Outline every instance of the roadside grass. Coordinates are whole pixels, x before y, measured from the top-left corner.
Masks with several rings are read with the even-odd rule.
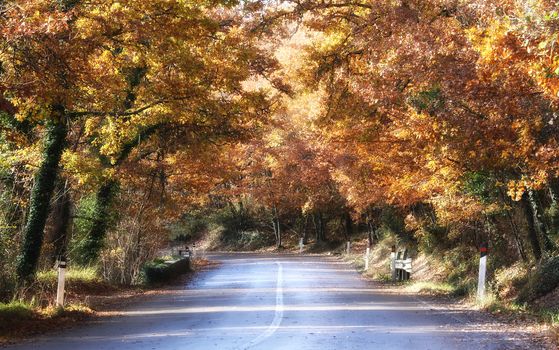
[[[0,325],[3,330],[14,329],[22,324],[33,323],[42,320],[62,317],[87,315],[92,313],[92,310],[85,306],[78,300],[77,296],[83,293],[87,293],[107,290],[106,283],[102,281],[95,269],[90,267],[82,268],[76,268],[68,269],[66,277],[67,285],[66,296],[67,294],[67,306],[63,308],[53,306],[56,291],[57,279],[57,271],[53,269],[38,272],[34,283],[27,288],[19,292],[15,299],[9,302],[4,303],[0,303]]]
[[[42,333],[49,330],[58,328],[84,319],[93,314],[93,310],[86,306],[79,304],[70,304],[63,308],[51,306],[41,308],[33,303],[20,300],[15,300],[8,303],[0,303],[0,347],[4,345],[29,336]]]
[[[9,322],[13,322],[15,320],[25,320],[33,318],[35,314],[34,307],[33,303],[16,300],[8,303],[0,303],[0,325],[3,325]]]
[[[392,281],[392,276],[388,273],[380,273],[382,274],[377,274],[375,279],[379,281],[387,283]]]
[[[101,282],[102,280],[98,273],[96,268],[90,267],[76,267],[72,268],[69,268],[66,275],[66,280],[71,282],[72,281],[78,281],[84,283],[94,283]],[[50,284],[56,282],[57,278],[57,271],[53,269],[47,270],[38,272],[36,276],[37,282]]]
[[[84,316],[91,315],[95,312],[91,308],[85,305],[77,303],[73,303],[68,305],[63,308],[61,307],[51,306],[38,310],[38,314],[44,318],[50,319],[55,318],[75,316]]]
[[[409,292],[420,294],[424,294],[440,296],[452,296],[457,294],[459,287],[451,284],[443,282],[423,281],[417,281],[415,282],[411,282],[405,289]]]
[[[344,252],[341,256],[343,260],[353,265],[358,271],[362,273],[364,272],[365,264],[363,256],[356,254],[349,254],[349,255]]]
[[[93,316],[97,311],[125,303],[147,292],[143,286],[124,286],[111,284],[103,280],[96,268],[90,267],[81,268],[77,267],[70,267],[66,275],[66,295],[64,308],[56,307],[54,303],[56,295],[57,277],[57,271],[53,269],[38,272],[34,282],[17,293],[13,301],[0,304],[0,347],[31,336],[41,334],[65,327]],[[196,259],[193,264],[196,269],[213,265],[209,262]]]
[[[547,315],[550,325],[550,335],[555,343],[559,344],[559,311],[552,311],[554,312],[549,312]]]
[[[479,309],[495,314],[527,314],[531,312],[534,313],[534,312],[530,310],[526,304],[520,304],[515,302],[511,300],[506,300],[500,299],[493,291],[489,290],[486,293],[485,298],[481,301],[477,300],[475,295],[470,296],[470,300],[471,304],[477,305]]]

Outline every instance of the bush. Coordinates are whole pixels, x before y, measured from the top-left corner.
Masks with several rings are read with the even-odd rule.
[[[170,226],[171,234],[171,239],[172,239],[178,242],[186,242],[198,239],[203,233],[207,231],[210,222],[210,218],[208,217],[208,213],[201,211],[192,211],[194,212],[185,213],[179,222],[175,224]]]
[[[10,271],[11,272],[4,272],[0,273],[0,301],[5,301],[10,300],[13,296],[14,292],[16,288],[16,279],[14,274]],[[0,265],[5,267],[3,261]]]
[[[449,243],[448,238],[448,229],[446,226],[434,225],[426,225],[421,228],[421,234],[416,234],[419,238],[418,244],[423,252],[430,254],[433,254],[438,251],[445,251],[448,247]]]
[[[559,234],[558,230],[559,226],[559,208],[556,204],[552,204],[545,212],[545,216],[547,220],[551,225],[552,229],[552,234]]]
[[[237,235],[232,235],[226,236],[227,240],[223,242],[233,247],[244,250],[254,250],[270,246],[274,244],[275,240],[274,236],[268,233],[259,231],[242,231],[235,234]],[[222,239],[224,238],[222,235]]]
[[[149,285],[164,283],[169,281],[191,270],[190,258],[184,258],[171,262],[165,261],[161,259],[156,259],[144,265],[142,271],[143,280],[144,284]]]
[[[518,301],[522,303],[525,302],[532,301],[549,293],[559,286],[559,255],[550,259],[535,270],[529,278],[526,284],[519,294]]]
[[[166,245],[169,232],[164,226],[159,215],[155,212],[146,211],[144,215],[134,216],[131,211],[133,206],[131,203],[131,206],[125,209],[131,215],[123,216],[114,228],[108,231],[104,241],[104,248],[101,253],[100,260],[100,270],[104,280],[114,284],[127,285],[134,285],[143,283],[142,276],[142,267],[148,262],[157,257],[162,248]],[[125,193],[123,198],[128,198],[129,193]]]
[[[0,303],[0,325],[6,324],[10,322],[22,320],[29,319],[33,317],[34,313],[32,305],[25,303],[21,301],[15,301],[8,303]]]
[[[527,266],[521,262],[517,262],[511,266],[498,269],[495,273],[495,275],[493,287],[499,298],[505,300],[517,297],[519,292],[527,282],[528,276],[528,270]]]
[[[214,223],[224,228],[223,229],[222,239],[225,243],[238,239],[239,233],[242,232],[250,231],[258,227],[257,220],[251,213],[250,211],[243,207],[242,209],[231,206],[222,209],[214,214],[213,219]]]

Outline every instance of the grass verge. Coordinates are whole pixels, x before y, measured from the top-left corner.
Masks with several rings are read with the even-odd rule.
[[[418,294],[425,294],[437,296],[451,296],[455,295],[459,289],[459,287],[443,282],[421,281],[411,282],[405,287],[406,291]]]
[[[0,325],[5,326],[9,322],[16,320],[23,320],[32,318],[34,315],[34,309],[32,304],[21,301],[13,301],[9,303],[0,303]]]

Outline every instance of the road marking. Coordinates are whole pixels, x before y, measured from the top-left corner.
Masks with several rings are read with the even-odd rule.
[[[248,349],[254,346],[259,344],[263,341],[271,336],[276,332],[280,325],[282,321],[284,312],[283,289],[283,269],[282,265],[278,262],[276,262],[278,269],[277,275],[276,298],[276,305],[274,318],[272,322],[268,327],[265,332],[260,335],[242,347],[242,349]]]

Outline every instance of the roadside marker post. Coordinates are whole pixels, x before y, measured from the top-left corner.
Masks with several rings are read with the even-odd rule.
[[[302,238],[300,238],[299,245],[299,253],[302,253],[303,252],[304,244],[304,239]]]
[[[391,249],[390,262],[391,276],[393,281],[395,281],[397,277],[396,274],[396,247],[394,244]]]
[[[349,241],[347,241],[346,248],[346,254],[349,255],[351,250],[351,242]]]
[[[365,270],[366,272],[369,268],[369,263],[370,251],[370,247],[368,247],[366,248],[365,261]]]
[[[67,267],[66,263],[66,259],[64,257],[60,257],[58,263],[58,281],[56,301],[56,306],[59,307],[64,307],[64,303],[65,283],[66,267]]]
[[[479,276],[478,283],[477,298],[479,302],[483,301],[485,297],[486,274],[487,266],[487,255],[488,249],[487,244],[483,243],[480,247],[480,255]]]

